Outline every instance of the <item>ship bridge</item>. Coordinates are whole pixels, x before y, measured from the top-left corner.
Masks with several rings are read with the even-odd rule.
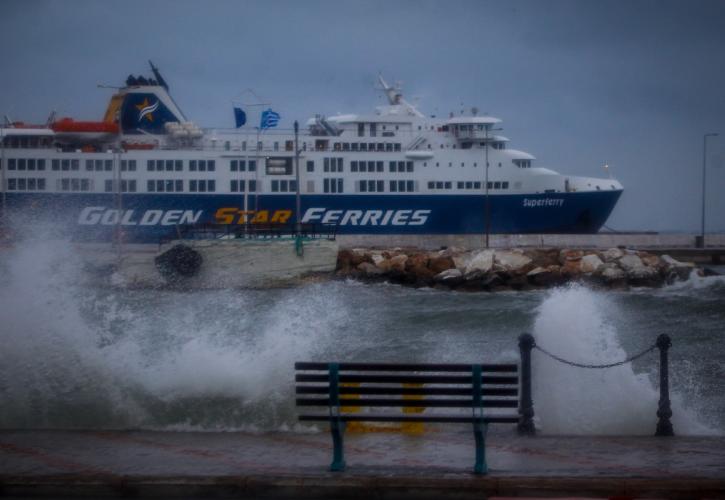
[[[488,116],[460,116],[449,119],[446,123],[449,130],[458,141],[478,141],[503,142],[507,140],[505,137],[492,135],[490,132],[494,125],[501,123],[500,119]]]

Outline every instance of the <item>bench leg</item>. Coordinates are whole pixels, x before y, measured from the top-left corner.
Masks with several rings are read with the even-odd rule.
[[[474,469],[474,474],[487,474],[487,467],[485,455],[485,436],[487,429],[486,423],[481,422],[477,422],[473,424],[474,426],[474,431],[476,450],[476,459]]]
[[[333,441],[333,460],[329,469],[334,472],[340,471],[344,471],[346,466],[344,458],[344,443],[343,438],[345,427],[345,423],[335,419],[330,422],[331,426],[331,430]]]

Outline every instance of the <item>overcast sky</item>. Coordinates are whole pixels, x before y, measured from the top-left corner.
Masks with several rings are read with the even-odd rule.
[[[274,106],[286,126],[317,113],[366,112],[384,101],[373,86],[379,71],[390,81],[401,81],[408,100],[416,101],[422,112],[442,116],[475,106],[501,120],[512,147],[535,154],[538,164],[568,174],[603,176],[605,162],[626,189],[607,226],[618,230],[699,230],[704,132],[725,132],[725,1],[545,1],[298,1],[59,1],[4,0],[0,2],[1,72],[0,113],[25,122],[44,122],[51,110],[80,119],[101,119],[111,90],[97,89],[96,84],[122,85],[128,74],[150,74],[146,60],[153,60],[168,82],[175,99],[190,119],[203,126],[233,126],[231,102],[249,87]],[[708,139],[707,228],[725,232],[725,136]]]

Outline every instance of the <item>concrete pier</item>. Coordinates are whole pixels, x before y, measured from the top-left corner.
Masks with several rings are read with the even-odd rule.
[[[640,249],[669,248],[694,248],[696,235],[684,233],[678,234],[668,234],[643,232],[637,233],[560,234],[496,234],[490,235],[489,243],[491,248],[553,247],[560,248],[608,248],[622,246]],[[452,235],[338,235],[337,239],[341,247],[347,248],[360,247],[415,247],[425,249],[436,249],[442,246],[470,249],[484,247],[485,236],[480,234]],[[725,234],[708,234],[705,239],[705,248],[725,248]]]
[[[486,442],[490,474],[478,477],[471,473],[474,456],[473,433],[465,426],[428,429],[422,436],[393,433],[349,433],[346,437],[347,472],[330,473],[331,443],[329,433],[226,433],[86,431],[0,431],[0,496],[93,497],[97,498],[136,497],[337,498],[485,498],[526,496],[612,498],[725,498],[725,437],[519,437],[507,427],[494,430]]]

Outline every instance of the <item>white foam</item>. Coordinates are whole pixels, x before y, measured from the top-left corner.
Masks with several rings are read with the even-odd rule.
[[[636,372],[631,363],[609,369],[586,369],[569,366],[553,360],[535,349],[532,356],[532,369],[534,376],[535,409],[541,429],[548,434],[562,434],[650,435],[654,433],[659,394],[653,384],[649,373]],[[565,359],[586,364],[606,364],[626,359],[628,355],[620,345],[617,332],[608,319],[620,314],[615,303],[608,294],[593,291],[583,286],[574,285],[552,290],[539,307],[534,327],[536,343],[547,350]],[[696,417],[683,404],[676,393],[671,397],[674,415],[672,420],[678,434],[711,434],[711,430],[699,423]],[[649,368],[648,372],[658,369],[658,354],[655,350],[643,364]],[[649,346],[643,343],[642,349]]]
[[[263,427],[269,429],[295,422],[288,410],[292,399],[293,361],[316,357],[333,341],[327,336],[345,322],[346,308],[335,289],[312,284],[301,290],[282,290],[261,295],[233,290],[187,294],[183,293],[128,292],[96,289],[81,284],[82,265],[69,242],[34,240],[3,254],[3,279],[0,288],[0,341],[4,345],[0,353],[0,427],[27,427],[158,428],[180,426],[215,429]],[[275,301],[258,300],[274,296]]]

